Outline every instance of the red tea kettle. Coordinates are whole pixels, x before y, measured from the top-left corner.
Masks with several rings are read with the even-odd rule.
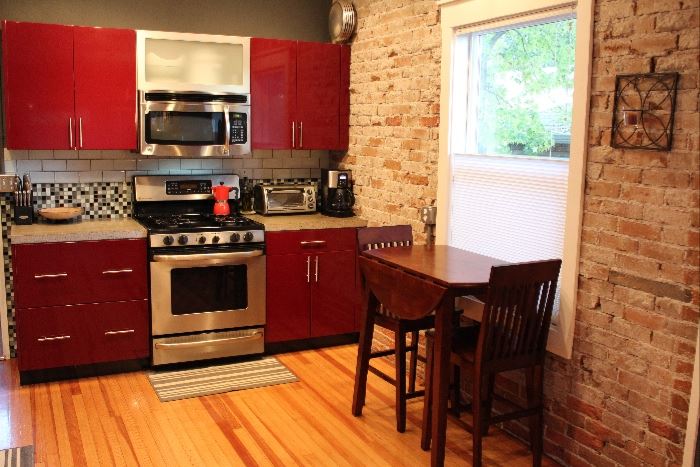
[[[234,190],[239,190],[234,187],[225,186],[223,181],[221,181],[220,185],[212,188],[212,192],[215,200],[214,209],[214,215],[221,216],[228,216],[230,213],[230,207],[228,203],[229,193]]]

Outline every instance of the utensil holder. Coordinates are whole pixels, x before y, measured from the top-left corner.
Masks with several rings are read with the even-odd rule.
[[[14,223],[18,225],[29,225],[33,224],[34,217],[33,206],[14,206]]]

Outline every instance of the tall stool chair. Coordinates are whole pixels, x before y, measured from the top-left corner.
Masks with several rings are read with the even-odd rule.
[[[473,466],[481,466],[482,438],[489,425],[523,417],[530,417],[530,435],[533,454],[533,465],[541,466],[543,438],[543,371],[546,347],[560,268],[562,260],[548,260],[493,267],[491,273],[482,321],[479,327],[458,329],[453,336],[450,359],[452,364],[469,373],[473,382],[472,401],[468,407],[473,417],[471,431],[473,438]],[[523,368],[526,373],[527,407],[521,407],[493,392],[495,374]],[[423,418],[422,448],[427,451],[430,446],[430,418],[431,414],[430,379],[432,373],[433,359],[432,350],[433,338],[428,332],[427,339],[428,363],[426,371],[426,393]],[[516,410],[495,416],[490,414],[493,398],[502,401]]]
[[[401,319],[391,313],[390,307],[380,303],[376,311],[369,310],[369,318],[373,323],[394,333],[395,337],[395,349],[371,352],[371,344],[374,326],[370,326],[369,333],[366,343],[370,348],[361,349],[368,353],[370,359],[394,355],[396,372],[393,377],[370,365],[358,369],[356,376],[356,397],[357,391],[358,379],[362,381],[362,395],[361,400],[355,400],[353,404],[353,415],[360,416],[364,402],[364,387],[368,370],[396,387],[396,415],[397,431],[404,432],[406,425],[406,400],[413,398],[423,396],[424,390],[415,390],[417,360],[426,361],[425,357],[418,355],[419,332],[434,327],[434,316],[430,315],[416,320]],[[413,244],[412,230],[409,225],[359,228],[357,235],[359,252],[373,249],[403,246],[409,246]],[[408,389],[406,385],[406,357],[410,351]],[[411,338],[410,345],[406,346],[406,337],[410,332]]]

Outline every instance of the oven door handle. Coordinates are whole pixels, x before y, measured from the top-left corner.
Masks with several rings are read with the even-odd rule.
[[[264,255],[262,250],[253,250],[255,251],[237,252],[211,253],[197,254],[169,255],[153,255],[153,262],[168,262],[172,263],[199,262],[230,260],[236,260],[256,257]]]
[[[252,334],[243,336],[209,340],[203,341],[172,343],[163,343],[157,342],[154,344],[156,348],[168,349],[185,348],[193,348],[205,346],[213,344],[221,344],[229,342],[244,340],[258,339],[263,337],[263,333],[259,331]]]

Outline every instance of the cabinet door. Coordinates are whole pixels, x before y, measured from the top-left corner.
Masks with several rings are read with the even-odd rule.
[[[3,53],[3,87],[6,133],[6,146],[10,149],[73,149],[71,142],[75,142],[74,98],[73,91],[73,28],[69,26],[12,22],[8,21],[3,23],[2,39]]]
[[[307,255],[267,255],[267,306],[266,331],[265,338],[266,342],[276,342],[308,338],[309,334],[310,285],[311,275],[311,257]]]
[[[340,85],[339,96],[339,137],[337,147],[330,149],[343,150],[347,150],[349,143],[349,127],[350,105],[349,99],[350,95],[349,89],[350,83],[350,74],[351,50],[349,45],[341,45]]]
[[[301,127],[298,133],[297,147],[307,149],[333,149],[339,147],[339,113],[340,79],[340,46],[332,44],[303,42],[299,42],[297,53],[297,105],[296,120]]]
[[[84,310],[86,320],[84,325],[89,331],[91,335],[92,348],[91,357],[92,362],[102,362],[144,358],[149,356],[149,316],[147,299],[138,301],[116,302],[81,306]]]
[[[312,296],[311,319],[311,337],[317,337],[341,334],[355,331],[356,295],[356,284],[355,251],[341,251],[337,252],[320,253],[312,259]]]
[[[74,31],[75,55],[75,116],[77,120],[77,146],[81,149],[135,149],[137,141],[136,130],[136,44],[135,31],[129,30],[83,27],[76,27]]]
[[[251,103],[252,145],[253,149],[279,149],[292,148],[292,123],[296,106],[297,79],[296,74],[296,41],[265,39],[252,38],[251,43],[250,73],[251,77]]]
[[[82,308],[78,306],[62,306],[55,307],[32,309],[17,309],[16,315],[17,325],[17,346],[20,371],[67,366],[90,363],[90,354],[91,344],[88,333],[85,328],[85,322]]]

